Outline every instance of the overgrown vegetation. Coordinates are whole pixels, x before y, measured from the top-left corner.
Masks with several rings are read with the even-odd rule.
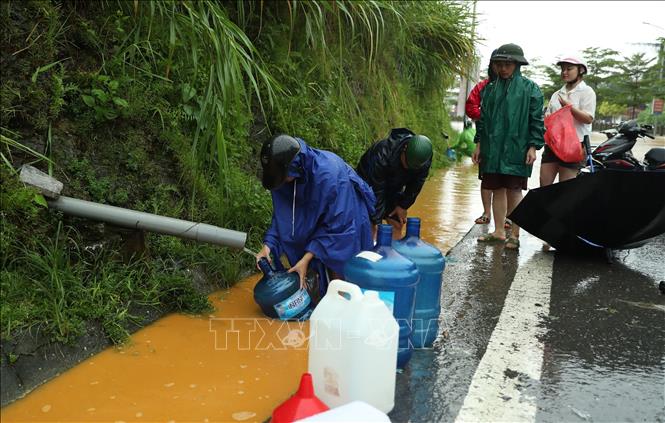
[[[2,28],[0,110],[2,188],[0,192],[2,338],[10,338],[18,331],[37,326],[57,340],[68,341],[80,334],[89,319],[100,322],[111,339],[120,341],[143,306],[197,313],[210,307],[204,295],[195,290],[189,269],[198,268],[220,286],[229,285],[254,266],[250,255],[148,233],[146,250],[136,256],[113,228],[48,212],[43,198],[19,183],[14,173],[23,163],[32,163],[65,183],[65,195],[249,232],[249,247],[257,247],[270,218],[270,200],[257,179],[260,170],[256,157],[262,141],[279,131],[302,137],[315,147],[332,150],[354,165],[368,144],[386,135],[391,127],[407,126],[430,137],[435,142],[435,166],[445,165],[445,145],[441,133],[451,130],[442,97],[456,74],[465,72],[472,60],[469,7],[458,2],[328,1],[134,1],[74,2],[54,1],[4,1],[0,6],[0,24]]]

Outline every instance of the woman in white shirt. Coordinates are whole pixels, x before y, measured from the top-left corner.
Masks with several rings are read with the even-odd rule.
[[[584,135],[591,135],[591,124],[594,118],[596,105],[596,95],[593,89],[584,83],[583,77],[588,71],[586,64],[582,61],[574,57],[567,57],[557,62],[557,66],[561,67],[561,76],[565,84],[562,88],[554,93],[551,98],[545,114],[546,116],[558,110],[568,104],[572,104],[572,113],[578,138],[582,143]],[[584,162],[567,163],[560,160],[546,144],[543,154],[540,171],[540,186],[551,185],[558,174],[560,182],[576,177],[578,170],[584,166]]]

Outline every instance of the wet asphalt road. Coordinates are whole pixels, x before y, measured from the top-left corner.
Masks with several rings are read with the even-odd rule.
[[[540,241],[526,233],[522,233],[522,245],[519,252],[507,251],[501,246],[478,244],[475,238],[485,231],[478,224],[448,254],[442,290],[442,310],[439,338],[432,349],[416,351],[408,366],[397,378],[396,406],[390,414],[392,422],[485,421],[603,422],[632,421],[665,422],[665,296],[658,291],[658,282],[665,279],[665,234],[639,249],[616,252],[612,265],[604,259],[576,258],[542,250]]]

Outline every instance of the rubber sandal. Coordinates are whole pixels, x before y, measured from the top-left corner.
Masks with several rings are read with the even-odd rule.
[[[515,250],[519,248],[520,246],[520,242],[518,238],[510,237],[505,242],[505,248]]]
[[[512,222],[508,219],[506,219],[504,224],[504,228],[506,229],[510,229],[512,225]]]
[[[506,238],[500,238],[490,233],[485,235],[478,238],[477,239],[478,242],[485,243],[499,243],[506,242]]]
[[[489,224],[490,220],[490,218],[489,217],[485,215],[482,215],[474,221],[477,224]]]

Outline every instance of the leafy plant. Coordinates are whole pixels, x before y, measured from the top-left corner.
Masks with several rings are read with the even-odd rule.
[[[119,81],[111,78],[105,75],[98,75],[92,88],[81,94],[81,98],[86,105],[93,109],[97,120],[112,120],[123,114],[124,110],[129,107],[129,103],[117,93],[120,85]]]

